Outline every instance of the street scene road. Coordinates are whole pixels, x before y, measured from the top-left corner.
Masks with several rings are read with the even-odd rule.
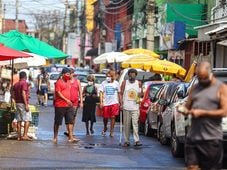
[[[107,132],[107,137],[102,137],[101,132],[103,127],[102,118],[97,116],[97,122],[94,126],[95,132],[93,136],[86,136],[85,126],[81,121],[81,110],[79,110],[74,133],[82,140],[77,143],[67,143],[67,137],[63,134],[65,130],[64,124],[60,129],[58,145],[52,142],[53,134],[53,128],[54,108],[52,105],[52,100],[49,100],[48,107],[40,106],[40,110],[38,132],[38,140],[26,141],[9,140],[2,138],[0,141],[0,168],[19,168],[23,169],[27,168],[61,169],[71,169],[80,168],[84,169],[93,168],[101,168],[138,169],[144,168],[151,169],[183,169],[184,165],[184,161],[182,158],[178,159],[172,157],[168,146],[162,147],[158,141],[153,138],[145,137],[141,136],[141,141],[144,145],[136,148],[132,145],[128,148],[119,145],[120,131],[119,121],[115,128],[115,135],[112,139]],[[36,98],[35,93],[32,93],[31,99],[31,103],[36,104]]]
[[[227,45],[227,0],[109,0],[0,0],[0,169],[137,169],[153,169],[176,170],[180,169],[207,170],[219,170],[227,167],[226,155],[227,149]],[[75,111],[76,107],[80,107],[77,112],[76,120],[74,128]]]

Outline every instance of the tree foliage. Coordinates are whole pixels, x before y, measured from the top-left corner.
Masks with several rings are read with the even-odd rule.
[[[57,10],[52,11],[48,11],[44,10],[37,13],[32,13],[32,15],[35,21],[35,29],[38,34],[38,38],[43,41],[47,42],[47,43],[52,45],[59,49],[62,47],[62,43],[63,23],[63,17],[64,15],[59,12],[61,11],[55,11]]]

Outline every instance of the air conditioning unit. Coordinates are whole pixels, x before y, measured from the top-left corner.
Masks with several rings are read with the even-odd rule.
[[[104,30],[106,29],[102,30],[102,35],[105,36],[106,36],[106,30]]]

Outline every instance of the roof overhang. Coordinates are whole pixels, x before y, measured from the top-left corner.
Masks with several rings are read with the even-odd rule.
[[[222,40],[224,41],[221,41],[217,43],[218,45],[227,46],[227,40]]]
[[[227,31],[227,24],[220,26],[212,30],[205,33],[206,35],[215,34]]]
[[[208,24],[195,27],[193,28],[196,29],[200,29],[212,26],[218,25],[227,24],[227,21],[221,21],[217,22]]]

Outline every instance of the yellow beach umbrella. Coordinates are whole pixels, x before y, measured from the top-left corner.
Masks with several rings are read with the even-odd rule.
[[[176,74],[176,76],[183,77],[185,76],[186,72],[186,70],[184,68],[177,64],[166,60],[153,60],[155,61],[148,62],[144,64],[144,70],[151,71],[157,73],[168,75],[171,75]]]
[[[122,62],[121,66],[124,68],[138,68],[143,69],[144,65],[146,62],[150,62],[155,60],[159,60],[156,58],[152,57],[148,55],[140,54],[136,54],[134,55],[130,55],[131,57],[125,61],[123,62]]]
[[[160,56],[154,52],[150,50],[141,48],[136,48],[132,49],[129,49],[122,52],[129,55],[138,54],[143,54],[151,56],[155,58],[160,58]]]
[[[190,67],[185,77],[185,81],[184,79],[185,82],[189,82],[192,78],[194,75],[197,64],[197,63],[195,60]]]

